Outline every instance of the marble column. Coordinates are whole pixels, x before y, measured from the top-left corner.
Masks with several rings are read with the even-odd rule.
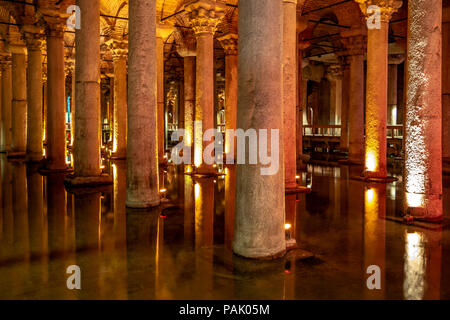
[[[158,22],[156,30],[156,43],[157,65],[157,112],[158,122],[157,126],[158,134],[158,160],[160,164],[164,163],[165,159],[164,157],[165,153],[165,113],[164,115],[165,109],[164,105],[165,103],[164,76],[164,44],[168,37],[172,34],[173,30],[173,26],[165,24],[159,23]]]
[[[397,125],[398,113],[397,104],[398,90],[398,65],[404,61],[404,56],[400,55],[389,55],[388,64],[389,62],[388,69],[388,95],[387,124],[390,125]]]
[[[1,84],[1,107],[2,105],[1,114],[1,143],[0,152],[6,152],[10,151],[11,145],[11,129],[12,99],[12,70],[11,57],[6,55],[2,57],[1,64],[1,71],[2,75]]]
[[[343,73],[340,65],[330,65],[327,75],[328,79],[330,83],[330,125],[340,125],[341,123],[342,94],[342,79]]]
[[[73,148],[74,174],[67,177],[66,183],[73,186],[94,185],[112,183],[111,177],[102,174],[101,165],[101,134],[100,129],[101,125],[100,116],[100,0],[77,0],[76,4],[80,7],[81,13],[81,28],[76,30],[76,56],[75,77],[76,85],[75,136]]]
[[[42,80],[42,36],[39,31],[34,33],[26,33],[25,36],[28,52],[27,85],[28,106],[27,131],[27,159],[30,161],[40,161],[43,157],[43,130],[42,103],[43,99]]]
[[[114,71],[114,106],[113,110],[114,116],[114,121],[113,152],[112,157],[118,159],[126,159],[127,139],[127,63],[128,43],[124,41],[113,40],[112,47],[113,51]]]
[[[282,130],[283,124],[283,73],[282,69],[283,45],[283,5],[281,1],[265,0],[246,0],[239,4],[239,41],[238,106],[237,127],[244,130],[253,129]],[[279,170],[271,175],[261,175],[262,164],[251,165],[246,158],[246,164],[237,165],[236,182],[236,205],[233,251],[238,255],[250,258],[258,258],[277,257],[285,253],[286,247],[284,224],[285,218],[285,204],[283,151],[284,147],[282,137],[278,140],[279,150]]]
[[[406,195],[405,200],[406,212],[414,217],[429,220],[442,220],[443,210],[442,195],[443,191],[442,182],[442,67],[442,0],[417,1],[409,1],[408,14],[407,93],[406,115],[405,162],[404,167],[405,179],[404,188]]]
[[[237,72],[238,64],[238,35],[235,33],[229,33],[219,38],[221,44],[224,49],[225,55],[225,101],[226,105],[225,110],[225,126],[226,130],[225,135],[225,150],[226,158],[229,161],[236,158],[236,140],[234,135],[230,135],[231,131],[229,130],[236,130],[237,112],[238,70]],[[233,151],[231,149],[233,145]]]
[[[297,75],[297,53],[296,47],[297,25],[297,15],[296,11],[297,7],[297,0],[283,0],[283,132],[284,148],[285,182],[286,188],[297,188],[296,175],[297,165],[296,140],[296,108],[297,96],[296,98],[297,85],[296,81]]]
[[[47,148],[46,157],[47,161],[46,168],[51,171],[66,171],[66,142],[65,119],[65,75],[64,52],[64,39],[65,19],[55,14],[56,15],[45,17],[48,25],[47,34],[47,108],[46,134]]]
[[[195,120],[202,123],[201,128],[194,128],[194,164],[196,167],[196,172],[202,174],[213,174],[215,171],[212,165],[209,165],[203,162],[203,151],[212,141],[203,141],[203,135],[206,130],[214,128],[214,34],[218,24],[225,13],[225,4],[214,0],[197,0],[184,7],[188,13],[189,19],[197,40],[196,57],[196,91]]]
[[[347,49],[350,72],[349,85],[348,126],[348,161],[352,164],[362,165],[364,157],[364,56],[366,39],[363,31],[359,30],[350,30],[352,31],[342,33],[344,43]]]
[[[26,74],[27,59],[25,47],[14,48],[12,54],[12,93],[13,91],[12,100],[12,121],[11,126],[12,134],[11,147],[12,151],[8,153],[8,157],[23,157],[26,155],[27,143],[27,72]]]
[[[126,203],[127,207],[142,208],[160,205],[158,173],[157,118],[157,98],[156,93],[157,89],[156,40],[156,12],[155,1],[130,1],[129,6],[129,52],[128,103],[127,116],[128,120],[127,137],[127,196]]]
[[[349,115],[350,79],[350,66],[348,62],[348,56],[343,56],[341,60],[342,74],[343,72],[342,79],[342,91],[341,114],[341,130],[340,145],[340,149],[345,152],[348,152],[349,146],[349,142],[348,119]]]
[[[443,137],[442,141],[443,145],[443,159],[444,171],[450,174],[450,7],[443,8],[442,41],[442,75],[443,73],[442,82],[442,94],[443,114],[442,112],[443,120]]]
[[[389,21],[392,15],[402,5],[402,1],[394,0],[357,0],[360,4],[361,9],[364,15],[368,15],[367,8],[371,5],[377,5],[380,9],[380,23],[379,27],[369,28],[368,32],[367,49],[367,67],[366,90],[366,126],[365,131],[366,135],[365,144],[365,170],[364,174],[367,178],[380,180],[387,178],[387,132],[386,128],[387,122],[387,99],[388,77],[388,43]]]

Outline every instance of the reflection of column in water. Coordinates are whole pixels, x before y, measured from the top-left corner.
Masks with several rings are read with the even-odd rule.
[[[386,200],[386,184],[375,184],[371,185],[367,185],[365,190],[364,223],[364,268],[363,272],[364,276],[364,294],[367,299],[383,299],[385,296],[385,288],[386,284],[385,277],[385,248],[385,239],[386,235],[385,228]],[[372,275],[367,273],[367,268],[372,265],[378,266],[380,269],[380,278],[381,289],[369,290],[367,286],[367,279]]]
[[[28,210],[30,233],[30,247],[31,255],[36,257],[39,262],[36,266],[39,274],[41,274],[43,283],[48,281],[48,235],[47,220],[44,211],[43,186],[43,177],[38,172],[36,167],[29,167],[27,171],[28,189]]]
[[[285,208],[286,212],[285,217],[285,226],[286,232],[289,238],[292,239],[296,239],[296,224],[297,202],[297,195],[295,194],[287,194],[285,198]]]
[[[194,189],[195,197],[195,243],[196,247],[213,246],[213,230],[214,208],[214,178],[201,178],[196,180],[195,181]]]
[[[14,225],[12,206],[12,168],[11,163],[7,161],[5,156],[2,160],[2,176],[1,174],[2,182],[2,214],[3,232],[1,240],[0,253],[0,257],[5,258],[12,252],[13,238],[13,223]]]
[[[404,276],[403,289],[404,298],[408,300],[436,299],[440,298],[441,263],[442,249],[441,245],[442,235],[442,230],[428,230],[424,229],[419,232],[405,232]]]
[[[185,245],[193,245],[194,235],[194,230],[195,208],[194,185],[192,176],[185,175],[184,196],[184,239]]]
[[[75,222],[76,247],[77,257],[77,263],[82,271],[84,280],[82,284],[83,290],[80,291],[80,298],[87,298],[95,296],[95,298],[103,299],[101,287],[100,269],[101,257],[100,253],[101,243],[101,205],[99,192],[93,192],[87,193],[74,194]]]
[[[232,245],[234,230],[234,224],[235,202],[236,180],[236,173],[235,166],[230,166],[225,169],[225,231],[225,245],[227,249],[232,250]]]
[[[126,221],[127,258],[128,278],[128,285],[129,299],[155,299],[155,286],[154,277],[149,276],[149,270],[154,270],[155,264],[157,233],[157,228],[159,208],[153,208],[146,210],[127,210]],[[136,295],[132,294],[136,291]]]

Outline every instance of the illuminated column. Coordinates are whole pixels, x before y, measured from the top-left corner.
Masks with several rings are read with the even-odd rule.
[[[443,145],[443,157],[444,171],[450,172],[450,7],[443,8],[442,40],[442,86],[443,122],[443,137],[442,141]]]
[[[364,156],[364,58],[366,38],[363,30],[353,30],[342,33],[342,40],[346,46],[348,55],[348,60],[350,67],[349,90],[348,119],[348,161],[352,164],[362,165]]]
[[[297,187],[296,176],[296,164],[297,160],[296,143],[296,126],[297,78],[297,53],[296,47],[297,25],[297,15],[296,11],[297,7],[297,0],[283,0],[283,77],[283,131],[282,135],[284,143],[284,154],[285,176],[285,184],[288,189]]]
[[[157,118],[157,105],[156,88],[157,84],[156,45],[156,14],[155,1],[130,1],[129,6],[129,52],[128,103],[127,116],[128,120],[127,137],[127,198],[126,203],[127,207],[142,208],[160,205],[158,173]]]
[[[194,36],[186,36],[181,41],[182,43],[177,45],[177,51],[184,59],[184,114],[184,118],[185,140],[185,145],[189,147],[191,151],[191,164],[194,164],[193,160],[194,154],[192,150],[194,135],[194,121],[195,99],[195,85],[196,79],[195,75],[196,65],[196,45]]]
[[[307,104],[307,80],[303,79],[303,52],[309,45],[309,43],[301,42],[298,44],[297,65],[298,70],[297,83],[297,104],[296,133],[296,154],[297,164],[300,168],[302,166],[303,146],[303,133],[304,115],[306,114]],[[298,28],[297,30],[299,34],[300,33]]]
[[[331,83],[330,98],[330,125],[339,125],[341,122],[342,93],[342,79],[343,73],[340,65],[330,65],[327,75],[328,79]]]
[[[368,30],[367,53],[366,104],[366,124],[365,163],[365,176],[368,178],[385,179],[387,176],[387,169],[386,165],[387,161],[387,133],[386,129],[387,121],[387,94],[388,72],[388,41],[389,21],[393,13],[402,6],[402,1],[394,0],[357,0],[360,5],[362,12],[369,17],[368,8],[372,5],[378,6],[380,13],[380,24]]]
[[[404,61],[404,56],[400,55],[389,55],[388,78],[388,99],[387,122],[388,125],[397,125],[397,99],[398,91],[397,93],[398,71],[398,65]]]
[[[238,60],[238,35],[235,33],[229,33],[219,38],[221,44],[225,52],[225,100],[226,104],[225,115],[226,128],[225,139],[225,153],[227,158],[232,157],[227,155],[231,152],[231,143],[234,147],[233,154],[236,159],[236,147],[235,138],[228,134],[228,130],[236,130],[237,104],[237,95],[238,87],[237,80],[238,76],[237,72]]]
[[[73,186],[94,185],[112,183],[112,179],[108,176],[102,175],[100,151],[101,144],[100,121],[100,4],[100,0],[77,0],[76,4],[80,7],[81,13],[81,28],[76,30],[76,57],[75,76],[76,86],[75,135],[73,147],[74,170],[74,174],[67,177],[66,183]]]
[[[40,161],[43,157],[43,133],[42,104],[42,51],[42,37],[38,29],[33,33],[26,33],[25,37],[27,45],[28,53],[27,84],[28,107],[27,130],[27,158],[31,161]]]
[[[65,75],[64,52],[64,31],[67,21],[56,13],[50,12],[44,16],[48,25],[47,34],[47,96],[48,100],[47,105],[46,137],[47,145],[46,159],[47,159],[46,169],[53,171],[66,171],[66,146],[65,115]]]
[[[442,194],[442,90],[441,86],[442,76],[441,70],[442,62],[441,28],[442,24],[442,0],[421,1],[409,1],[408,12],[408,45],[407,68],[407,98],[405,126],[406,130],[405,149],[405,181],[406,203],[407,213],[417,218],[423,218],[429,220],[441,220],[443,212]]]
[[[247,0],[239,3],[239,41],[238,106],[237,127],[244,130],[252,129],[256,130],[265,129],[269,131],[282,129],[283,123],[282,97],[283,89],[282,55],[283,45],[283,5],[281,1],[265,0]],[[285,252],[286,248],[284,224],[285,210],[283,147],[282,137],[278,140],[279,152],[279,157],[272,160],[279,162],[279,169],[271,175],[262,175],[263,164],[251,165],[247,158],[245,164],[237,165],[236,180],[236,208],[233,250],[236,254],[250,258],[278,257]]]
[[[350,93],[349,95],[350,87],[350,66],[348,62],[349,59],[348,56],[344,56],[340,59],[341,61],[341,65],[343,74],[342,87],[342,91],[341,114],[341,129],[340,146],[340,150],[348,152],[349,144],[348,120],[349,114],[349,101]]]
[[[2,76],[1,83],[1,107],[2,105],[1,114],[1,144],[0,151],[5,152],[9,151],[11,146],[11,120],[12,104],[11,106],[12,98],[12,70],[11,57],[7,55],[3,55],[1,62],[1,72]]]
[[[113,152],[112,157],[116,159],[126,159],[127,149],[127,63],[128,45],[127,41],[123,41],[113,40],[112,44],[114,68],[114,106],[113,110],[114,114],[113,147]]]
[[[164,81],[164,44],[168,37],[172,34],[173,30],[173,26],[168,25],[160,23],[157,25],[156,32],[157,76],[157,117],[158,121],[157,125],[158,135],[158,159],[160,164],[164,163],[165,145],[164,141],[165,133],[165,125],[164,104],[165,100]]]
[[[27,77],[26,68],[27,64],[26,61],[27,59],[25,47],[17,46],[12,51],[12,90],[13,94],[12,107],[12,125],[11,123],[12,136],[11,147],[12,151],[8,153],[8,156],[17,157],[22,157],[26,155],[27,141]]]
[[[201,128],[194,128],[194,163],[197,167],[197,173],[208,174],[214,173],[214,169],[212,165],[208,165],[203,162],[203,151],[211,141],[203,141],[203,135],[206,130],[214,128],[214,61],[213,57],[214,41],[214,34],[218,24],[225,13],[225,4],[212,0],[198,0],[187,5],[184,9],[188,12],[190,21],[197,40],[196,79],[196,93],[195,116],[195,121],[201,121],[202,124]]]

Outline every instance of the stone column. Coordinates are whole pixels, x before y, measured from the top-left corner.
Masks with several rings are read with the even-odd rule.
[[[443,122],[443,137],[442,141],[443,145],[443,159],[444,171],[450,174],[450,7],[443,8],[442,40],[442,71],[443,75],[442,80],[442,86]]]
[[[43,99],[42,80],[42,36],[39,29],[34,32],[25,33],[25,37],[28,51],[27,86],[28,106],[27,131],[27,159],[30,161],[40,161],[43,157],[43,120],[42,113],[43,107],[42,103]]]
[[[350,66],[348,62],[348,56],[344,56],[340,59],[341,61],[342,72],[343,74],[342,86],[341,119],[341,130],[340,145],[340,149],[345,152],[348,152],[349,146],[349,142],[348,119],[349,115],[350,79]]]
[[[203,151],[212,141],[203,141],[203,135],[206,130],[214,128],[214,40],[213,38],[218,24],[225,13],[225,4],[214,0],[198,0],[188,4],[185,9],[188,13],[191,24],[197,40],[196,81],[196,93],[195,120],[202,123],[201,128],[194,128],[194,163],[197,173],[206,174],[214,174],[214,169],[212,165],[208,165],[203,162]]]
[[[46,21],[48,25],[47,35],[47,111],[46,132],[47,148],[46,157],[47,161],[46,168],[50,171],[66,171],[66,146],[65,115],[65,75],[64,52],[64,32],[66,20],[55,12],[51,15],[46,16]]]
[[[81,8],[81,28],[76,30],[76,58],[75,75],[76,85],[75,136],[73,148],[74,170],[74,174],[67,177],[66,182],[73,186],[92,185],[112,183],[112,179],[107,176],[102,176],[100,151],[101,147],[100,96],[100,0],[77,0],[76,4]]]
[[[342,39],[348,51],[349,56],[348,58],[350,66],[349,100],[348,121],[349,142],[348,157],[348,162],[351,164],[362,165],[364,156],[364,56],[366,39],[363,30],[350,30],[350,31],[342,33]]]
[[[236,158],[236,140],[234,136],[229,134],[231,130],[236,130],[237,104],[237,96],[238,86],[237,82],[238,78],[238,35],[235,33],[229,33],[219,38],[220,43],[224,49],[225,55],[225,101],[226,105],[225,114],[225,125],[226,129],[225,136],[225,147],[224,151],[226,155],[226,159]],[[230,146],[234,146],[232,151]]]
[[[330,125],[340,125],[341,123],[342,94],[342,79],[343,73],[340,65],[330,65],[327,75],[329,81],[331,85],[330,94]]]
[[[405,178],[404,189],[406,194],[405,198],[407,213],[415,217],[430,220],[442,220],[443,211],[442,194],[442,90],[441,82],[442,78],[441,68],[442,64],[442,36],[441,32],[442,24],[442,0],[414,1],[409,1],[408,13],[407,94],[406,116],[405,163],[404,168]]]
[[[12,51],[12,93],[13,91],[12,100],[12,121],[11,126],[12,134],[11,147],[12,151],[8,153],[8,157],[23,157],[26,155],[27,143],[27,75],[26,70],[27,62],[26,49],[22,46],[13,46],[15,47],[10,47]]]
[[[390,55],[388,60],[389,64],[388,69],[388,95],[387,124],[390,125],[397,125],[397,100],[398,92],[397,88],[398,78],[398,65],[404,61],[404,57],[401,55]]]
[[[247,0],[239,3],[239,39],[238,108],[237,127],[244,130],[253,129],[281,130],[283,125],[283,113],[282,109],[283,97],[283,74],[282,70],[283,34],[283,5],[281,1],[265,0]],[[285,218],[285,208],[283,148],[282,136],[279,138],[279,169],[274,175],[262,175],[261,170],[263,164],[251,165],[246,158],[246,164],[237,165],[236,182],[236,203],[235,228],[233,250],[236,254],[250,258],[276,257],[282,255],[286,249],[284,224]]]
[[[173,26],[160,23],[158,23],[156,30],[156,37],[157,71],[157,101],[158,109],[157,107],[158,119],[157,129],[158,131],[158,160],[160,164],[164,163],[165,147],[164,136],[165,138],[165,116],[164,112],[165,110],[164,105],[165,101],[164,78],[164,44],[168,37],[172,34],[173,30]]]
[[[113,152],[112,157],[118,159],[126,159],[127,139],[127,65],[128,43],[124,41],[113,40],[112,47],[113,51],[114,71],[114,106],[113,110],[114,114],[114,123]]]
[[[296,143],[296,107],[297,95],[296,97],[297,85],[296,81],[297,75],[297,54],[296,50],[297,20],[297,0],[283,0],[283,134],[284,146],[285,184],[287,189],[296,188],[297,184],[296,179],[297,162]]]
[[[2,79],[1,80],[1,90],[2,94],[1,99],[1,143],[0,152],[6,152],[10,151],[11,145],[11,129],[12,99],[12,70],[11,57],[7,55],[2,57],[1,66]]]
[[[402,6],[402,1],[394,0],[357,0],[364,15],[367,15],[367,8],[371,5],[377,5],[380,9],[380,26],[368,29],[367,54],[366,102],[366,120],[365,167],[364,175],[369,179],[373,178],[378,180],[387,178],[387,133],[386,129],[387,119],[388,55],[388,43],[389,21],[393,13]]]
[[[127,116],[128,120],[127,137],[127,195],[126,206],[138,208],[156,206],[160,204],[158,173],[157,118],[157,101],[156,92],[157,88],[156,41],[156,14],[155,1],[130,1],[129,6],[129,58],[128,103]]]

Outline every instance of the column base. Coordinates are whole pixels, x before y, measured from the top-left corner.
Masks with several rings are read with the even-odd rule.
[[[7,152],[7,158],[10,159],[21,159],[26,157],[26,152],[22,151],[11,151]]]
[[[115,153],[111,154],[110,159],[113,160],[125,160],[127,158],[126,154],[118,154],[116,153],[114,154]]]
[[[393,177],[389,176],[383,177],[374,177],[363,175],[361,176],[351,176],[350,179],[355,180],[374,183],[391,183],[395,181],[398,181],[398,178]]]
[[[159,198],[158,200],[150,201],[126,201],[126,207],[132,209],[141,209],[145,210],[146,209],[160,206],[161,202],[161,201]]]
[[[363,161],[362,160],[348,159],[341,159],[337,161],[339,162],[338,163],[342,165],[357,166],[361,166],[363,165]]]
[[[241,252],[236,252],[235,248],[233,248],[233,254],[239,257],[245,258],[245,259],[266,260],[273,260],[281,258],[287,253],[286,248],[280,251],[278,251],[272,254],[266,255],[261,254],[258,252],[245,252],[239,253]]]
[[[311,189],[303,186],[297,185],[295,186],[286,186],[285,189],[285,194],[291,194],[306,193],[310,193],[311,191]]]
[[[201,167],[194,168],[192,172],[186,174],[195,176],[208,177],[215,177],[223,175],[224,174],[220,174],[211,166],[199,166]]]
[[[92,187],[111,184],[113,183],[113,181],[112,177],[108,175],[92,176],[82,176],[68,175],[64,180],[64,184],[69,188],[88,187]]]
[[[43,156],[39,157],[30,155],[29,153],[26,157],[26,162],[29,163],[42,163],[44,159]]]

